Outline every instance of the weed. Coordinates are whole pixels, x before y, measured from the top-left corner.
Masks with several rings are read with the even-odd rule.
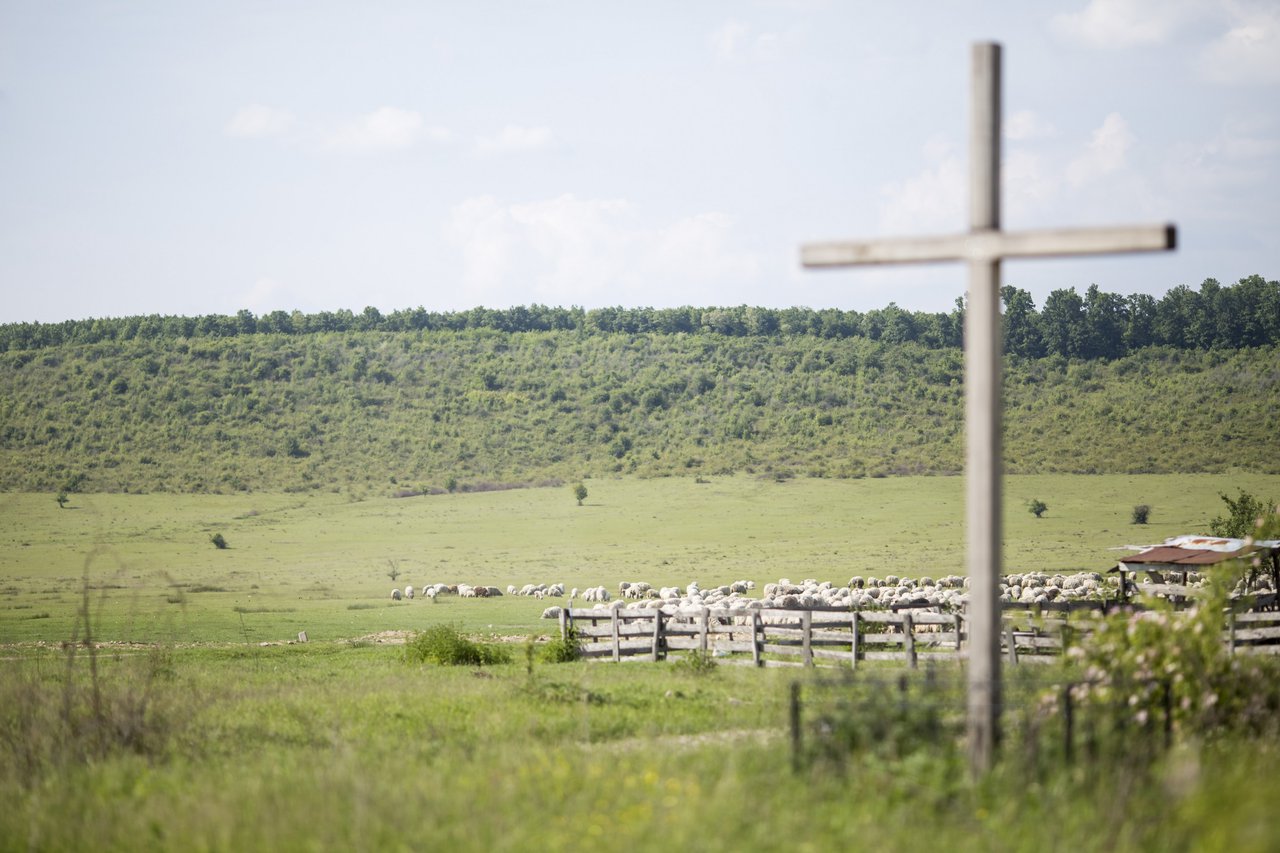
[[[677,672],[694,676],[705,676],[716,672],[718,665],[710,655],[704,652],[695,650],[675,660],[672,667]]]
[[[549,663],[565,663],[578,660],[581,655],[581,647],[574,631],[570,628],[567,636],[554,638],[541,646],[539,650],[539,655],[542,660]]]
[[[451,666],[481,666],[510,662],[510,655],[507,650],[498,646],[477,643],[463,636],[454,626],[436,625],[414,636],[405,646],[405,659],[410,662],[423,662]]]

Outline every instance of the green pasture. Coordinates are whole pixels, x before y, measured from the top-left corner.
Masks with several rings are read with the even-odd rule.
[[[634,580],[673,585],[813,578],[843,583],[854,574],[938,575],[963,572],[963,479],[956,477],[773,480],[739,477],[587,479],[589,498],[578,507],[569,487],[361,500],[318,494],[175,495],[75,494],[61,510],[51,494],[0,494],[0,643],[63,640],[73,635],[87,577],[96,637],[118,641],[269,642],[291,639],[304,629],[312,640],[355,638],[448,622],[478,633],[527,636],[551,629],[539,616],[550,602],[521,597],[390,601],[391,588],[440,582],[491,585],[564,582],[567,589]],[[1263,497],[1280,498],[1280,476],[1240,475],[1069,475],[1009,476],[1006,486],[1006,570],[1104,570],[1115,562],[1117,546],[1158,542],[1174,534],[1207,532],[1209,520],[1225,509],[1217,494],[1242,488]],[[1131,525],[1132,506],[1151,505],[1150,525]],[[1034,497],[1050,507],[1039,520],[1025,509]],[[213,533],[222,533],[230,547],[219,551],[209,541]],[[394,564],[401,574],[394,582],[387,575]]]
[[[914,850],[940,843],[953,850],[1268,850],[1280,831],[1266,780],[1277,758],[1274,740],[1227,739],[1186,745],[1135,763],[1101,758],[1072,767],[1041,765],[1011,737],[1005,762],[981,784],[970,784],[958,747],[928,741],[888,751],[875,743],[845,764],[792,767],[788,731],[789,684],[812,674],[722,666],[701,673],[672,663],[621,665],[511,663],[484,669],[407,664],[395,647],[336,641],[293,646],[173,647],[99,654],[93,683],[85,651],[68,661],[65,652],[25,646],[0,661],[0,850],[466,850],[489,851],[616,850]],[[95,682],[115,741],[97,748],[89,689]],[[1010,696],[1020,706],[1031,704],[1035,688],[1010,675]],[[877,687],[869,681],[843,695],[865,695]],[[918,687],[930,677],[924,672],[907,675]],[[146,717],[129,713],[145,699]]]

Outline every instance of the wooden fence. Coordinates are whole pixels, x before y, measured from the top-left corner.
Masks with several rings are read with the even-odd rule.
[[[1249,653],[1280,654],[1280,612],[1256,612],[1228,613],[1227,644],[1232,653]]]
[[[861,611],[838,608],[744,610],[735,612],[709,608],[679,608],[669,605],[659,608],[563,609],[560,616],[561,635],[577,638],[583,658],[618,661],[664,660],[670,652],[699,653],[724,658],[725,662],[759,666],[811,666],[824,662],[854,668],[862,661],[898,661],[914,669],[923,660],[964,660],[969,639],[966,616],[925,610]],[[1106,607],[1100,602],[1047,603],[1034,609],[1005,605],[1000,653],[1012,664],[1048,662],[1058,658],[1077,637],[1090,631]],[[1224,641],[1232,652],[1280,653],[1280,613],[1228,612]]]

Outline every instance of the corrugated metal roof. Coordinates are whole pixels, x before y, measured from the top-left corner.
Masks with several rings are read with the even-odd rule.
[[[1128,564],[1148,564],[1157,563],[1183,565],[1211,565],[1231,559],[1239,555],[1240,551],[1225,551],[1165,546],[1155,546],[1136,555],[1124,558],[1121,562]]]
[[[1142,565],[1159,564],[1185,566],[1212,565],[1261,550],[1280,550],[1280,540],[1265,540],[1250,542],[1240,539],[1192,535],[1184,535],[1167,539],[1162,545],[1142,546],[1130,546],[1140,550],[1138,554],[1121,559],[1121,564],[1138,564]]]

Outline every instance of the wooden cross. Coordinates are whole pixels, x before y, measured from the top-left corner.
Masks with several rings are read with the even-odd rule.
[[[1169,224],[1104,228],[1059,229],[1012,232],[1000,231],[1001,91],[1001,47],[995,43],[975,43],[971,55],[970,170],[970,229],[967,233],[933,237],[814,243],[802,247],[802,265],[812,268],[960,260],[969,263],[969,289],[965,316],[966,488],[967,561],[969,577],[968,728],[970,764],[976,773],[985,772],[992,764],[998,742],[1001,703],[999,578],[1001,574],[1001,479],[1002,475],[1000,263],[1003,258],[1057,256],[1170,250],[1176,246],[1176,227]]]

